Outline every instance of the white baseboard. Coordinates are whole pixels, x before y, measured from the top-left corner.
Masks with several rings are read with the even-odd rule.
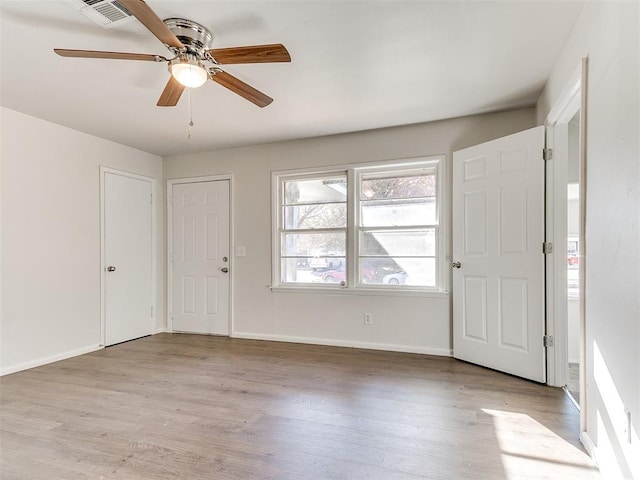
[[[452,351],[449,349],[380,343],[317,338],[243,332],[234,332],[230,337],[238,338],[308,344],[345,347],[422,354],[441,356],[452,356]],[[34,360],[11,366],[0,368],[0,376],[6,375],[52,363],[99,350],[105,348],[101,345],[93,345]],[[155,329],[154,334],[169,332],[167,328]]]
[[[7,367],[0,368],[0,376],[2,376],[36,367],[63,360],[77,356],[93,352],[105,348],[101,345],[93,345],[74,350],[69,351],[54,355]]]
[[[406,345],[367,342],[332,339],[290,336],[282,335],[244,332],[236,332],[231,333],[230,337],[247,339],[309,344],[367,349],[422,354],[452,357],[452,349],[447,349]]]
[[[157,329],[152,332],[152,335],[155,335],[161,333],[168,333],[169,331],[166,327],[162,327],[162,328]]]

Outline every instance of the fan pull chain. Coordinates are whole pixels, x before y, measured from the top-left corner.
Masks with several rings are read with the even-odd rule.
[[[188,138],[190,141],[191,137],[191,129],[194,125],[192,117],[192,113],[191,92],[191,88],[187,88],[188,106],[188,114],[189,118],[188,127]]]

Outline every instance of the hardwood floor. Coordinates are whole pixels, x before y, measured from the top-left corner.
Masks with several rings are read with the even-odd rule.
[[[375,479],[597,479],[601,477],[578,443],[578,413],[562,391],[447,358],[407,354],[188,335],[162,334],[0,378],[0,479],[17,479]]]

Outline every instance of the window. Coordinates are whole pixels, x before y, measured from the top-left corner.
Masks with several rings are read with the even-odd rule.
[[[439,263],[444,257],[441,224],[441,180],[442,156],[421,160],[390,162],[381,165],[355,166],[323,172],[274,172],[274,224],[274,287],[324,287],[338,289],[371,289],[444,290]]]
[[[280,219],[281,226],[279,235],[280,253],[280,284],[296,283],[314,283],[319,277],[314,272],[342,269],[346,267],[347,209],[347,177],[346,172],[318,176],[283,178],[280,183],[279,195],[281,204]]]
[[[413,170],[404,170],[369,173],[359,173],[357,182],[359,193],[358,206],[358,284],[409,285],[427,287],[436,287],[436,256],[437,222],[436,199],[436,167]]]

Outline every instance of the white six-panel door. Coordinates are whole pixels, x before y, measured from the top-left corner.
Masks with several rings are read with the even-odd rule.
[[[229,334],[229,180],[221,180],[193,183],[173,184],[171,191],[172,224],[171,228],[172,294],[172,331],[224,335]]]
[[[103,189],[104,254],[105,266],[104,280],[105,324],[105,346],[153,334],[152,300],[152,180],[105,171]]]
[[[540,382],[546,381],[543,337],[545,329],[544,304],[544,257],[542,247],[544,240],[544,127],[538,127],[456,152],[453,156],[453,277],[454,357]]]

